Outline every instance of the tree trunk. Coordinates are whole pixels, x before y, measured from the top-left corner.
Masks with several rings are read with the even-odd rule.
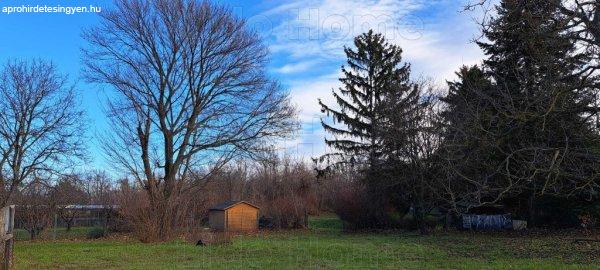
[[[30,235],[30,240],[35,240],[37,235],[36,231],[37,231],[34,227],[33,229],[29,229],[28,231]]]
[[[528,206],[527,204],[528,210],[528,225],[529,227],[533,227],[536,225],[535,214],[535,194],[532,192],[529,197],[528,202]]]
[[[425,221],[425,216],[423,208],[421,205],[415,205],[414,209],[413,210],[413,216],[417,225],[418,228],[421,235],[428,235],[429,233],[429,229]]]
[[[453,221],[451,211],[447,211],[445,214],[444,227],[444,231],[449,231],[449,227],[450,228]]]

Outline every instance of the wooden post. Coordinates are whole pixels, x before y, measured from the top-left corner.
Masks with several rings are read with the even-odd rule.
[[[14,239],[11,237],[10,239],[6,240],[5,245],[3,246],[5,246],[4,250],[3,269],[7,270],[12,268],[13,260],[13,247]]]
[[[15,206],[11,205],[6,207],[2,208],[2,233],[3,249],[3,260],[1,265],[1,269],[6,270],[12,268],[13,262],[13,253],[14,239],[13,234],[14,224]]]

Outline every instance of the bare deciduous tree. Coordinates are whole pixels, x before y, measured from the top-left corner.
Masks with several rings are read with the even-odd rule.
[[[39,60],[29,61],[11,61],[4,65],[0,73],[0,140],[0,204],[4,206],[12,202],[13,196],[37,171],[55,171],[62,166],[67,165],[67,161],[82,157],[82,141],[84,130],[82,118],[83,114],[77,107],[73,87],[68,86],[67,77],[60,74],[54,64]]]
[[[90,29],[83,34],[90,44],[89,49],[84,50],[85,73],[90,81],[110,85],[116,92],[108,103],[108,111],[114,130],[104,145],[107,153],[116,163],[129,172],[146,191],[151,212],[155,219],[158,239],[167,239],[179,221],[175,220],[184,203],[178,200],[181,194],[194,190],[195,183],[184,180],[191,170],[216,163],[223,164],[234,155],[257,152],[270,139],[287,135],[296,128],[295,111],[289,104],[287,95],[276,82],[266,76],[267,50],[256,33],[248,30],[244,20],[236,18],[228,9],[208,3],[191,0],[155,0],[151,1],[118,0],[115,9],[103,12],[101,25]]]
[[[52,217],[55,212],[55,203],[50,193],[50,188],[45,178],[35,177],[32,181],[15,195],[15,200],[18,204],[16,208],[16,222],[28,231],[31,240],[36,239],[52,222]]]
[[[78,209],[71,206],[76,205],[80,205],[89,203],[89,198],[86,193],[83,186],[83,181],[80,176],[76,174],[67,175],[59,179],[57,183],[53,188],[51,196],[56,206],[57,214],[66,225],[66,229],[68,232],[72,228]]]
[[[102,205],[107,208],[113,207],[115,203],[115,188],[111,178],[103,171],[93,171],[85,175],[84,179],[85,190],[89,199],[89,204]]]

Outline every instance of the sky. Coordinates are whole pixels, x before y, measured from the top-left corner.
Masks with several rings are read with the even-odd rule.
[[[371,29],[384,34],[389,41],[402,47],[405,61],[411,63],[413,78],[430,78],[442,86],[449,80],[455,79],[454,73],[462,66],[480,63],[483,56],[473,40],[479,36],[477,12],[464,12],[463,7],[467,0],[293,0],[289,1],[271,0],[213,0],[229,7],[237,15],[247,19],[249,26],[261,34],[270,51],[269,73],[289,90],[292,102],[298,107],[302,128],[297,137],[278,146],[282,152],[292,156],[313,157],[325,153],[324,134],[319,122],[322,115],[316,99],[321,98],[325,103],[334,104],[331,93],[332,89],[339,87],[340,68],[345,62],[343,46],[351,46],[354,37]],[[88,44],[81,38],[81,30],[99,23],[99,17],[96,12],[71,14],[59,13],[0,13],[0,64],[10,59],[40,58],[54,62],[62,73],[68,74],[71,82],[77,85],[80,103],[86,113],[89,126],[87,145],[91,159],[84,165],[85,169],[95,169],[112,170],[110,164],[103,155],[96,136],[107,129],[107,121],[102,107],[109,91],[96,85],[86,83],[80,76],[82,64],[80,50]],[[0,8],[25,6],[78,7],[99,7],[101,12],[112,7],[112,0],[0,0]]]

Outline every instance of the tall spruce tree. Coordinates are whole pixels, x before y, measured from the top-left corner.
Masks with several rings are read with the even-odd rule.
[[[387,157],[382,141],[386,127],[390,123],[387,112],[389,100],[395,99],[395,109],[399,110],[403,107],[404,103],[408,104],[410,99],[399,98],[405,96],[416,97],[417,89],[410,81],[410,65],[402,62],[402,49],[398,46],[388,43],[381,34],[376,34],[372,30],[355,38],[354,43],[355,49],[346,47],[344,51],[347,57],[347,66],[342,66],[343,77],[339,79],[344,86],[332,92],[337,104],[337,108],[325,104],[319,100],[322,111],[332,118],[333,123],[329,123],[322,119],[322,127],[333,136],[325,139],[326,144],[336,151],[320,157],[320,161],[326,161],[331,165],[347,165],[356,166],[364,170],[372,170],[381,166]]]
[[[391,205],[395,208],[405,210],[407,206],[396,199],[398,194],[393,187],[398,180],[388,176],[390,158],[403,152],[398,147],[409,140],[407,132],[409,125],[415,123],[405,119],[401,119],[396,116],[410,117],[418,97],[418,87],[410,81],[410,65],[402,62],[402,50],[398,46],[388,43],[382,35],[370,31],[355,38],[354,42],[355,48],[345,48],[347,59],[347,66],[342,67],[343,76],[340,80],[344,86],[333,92],[338,107],[332,107],[319,100],[322,111],[332,118],[332,123],[322,120],[322,126],[332,136],[324,140],[335,152],[323,155],[318,160],[327,164],[327,168],[351,166],[360,172],[365,194],[360,195],[368,201],[358,202],[367,209],[361,219],[369,222],[363,222],[362,227],[380,228],[392,226],[391,221],[385,210]],[[394,129],[403,131],[389,136]]]
[[[440,144],[440,138],[438,104],[439,97],[426,80],[413,84],[411,90],[398,92],[387,100],[386,118],[390,121],[385,124],[383,140],[386,156],[386,163],[382,171],[386,180],[385,183],[391,191],[389,198],[400,215],[407,214],[409,210],[421,234],[428,234],[431,230],[430,224],[425,223],[425,218],[437,205],[437,199],[435,193],[439,170],[436,153]]]
[[[457,170],[458,177],[463,179],[462,183],[477,186],[477,192],[473,192],[470,200],[481,203],[495,202],[504,198],[528,196],[530,206],[528,216],[533,222],[535,196],[551,194],[561,196],[567,196],[597,187],[597,154],[593,149],[598,143],[598,137],[593,128],[591,118],[598,112],[594,105],[594,89],[589,86],[597,79],[582,72],[590,57],[577,49],[573,41],[575,33],[568,29],[569,19],[560,13],[556,5],[547,0],[503,0],[497,8],[497,15],[483,31],[486,41],[478,43],[487,56],[483,68],[491,84],[491,88],[480,86],[478,97],[493,96],[484,102],[488,108],[476,111],[472,117],[464,118],[465,123],[476,118],[483,119],[477,129],[462,129],[466,146],[472,146],[476,149],[463,148],[466,155],[477,153],[485,155],[475,161],[489,165],[484,172],[473,172],[462,168]],[[447,99],[450,111],[455,110],[459,101],[451,93]],[[468,102],[470,108],[476,108],[475,104],[482,101],[479,97]],[[451,88],[473,91],[472,87],[456,88],[457,84],[450,84]],[[481,94],[490,91],[490,95]]]
[[[562,187],[577,188],[582,183],[564,183],[553,185],[557,181],[580,178],[590,178],[589,171],[572,171],[582,165],[591,165],[592,159],[580,158],[587,156],[588,146],[597,143],[597,137],[592,130],[592,123],[589,122],[590,116],[597,113],[594,103],[595,94],[594,89],[587,87],[592,79],[581,74],[589,60],[589,56],[578,51],[573,41],[574,33],[564,30],[569,23],[569,18],[565,17],[551,1],[541,0],[522,1],[516,0],[505,0],[500,4],[498,17],[484,33],[490,42],[479,42],[488,58],[484,63],[498,91],[504,97],[498,100],[503,114],[499,136],[507,143],[501,146],[507,156],[507,163],[511,158],[515,161],[506,172],[507,176],[519,181],[524,181],[526,191],[530,193],[563,193]],[[574,160],[578,161],[574,164],[570,163]]]

